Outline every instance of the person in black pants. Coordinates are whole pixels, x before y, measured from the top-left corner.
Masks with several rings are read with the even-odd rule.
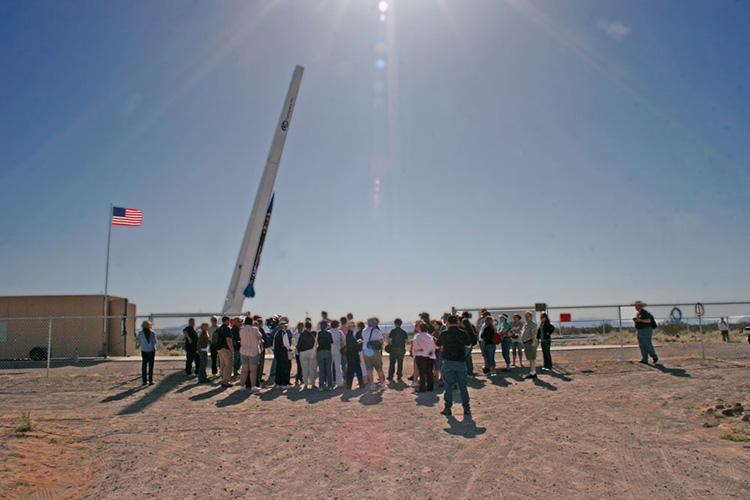
[[[394,321],[395,328],[389,332],[389,343],[390,347],[389,356],[389,367],[388,380],[393,381],[394,372],[397,372],[398,381],[402,381],[404,356],[406,351],[406,342],[408,338],[406,331],[401,328],[402,322],[401,318],[396,318]],[[395,369],[397,364],[398,366],[397,370]]]
[[[153,325],[148,321],[144,321],[142,324],[142,331],[139,332],[137,338],[137,342],[140,346],[142,358],[142,382],[144,386],[148,383],[149,385],[153,385],[153,372],[155,356],[156,342],[156,336],[153,330]]]
[[[543,354],[543,367],[540,369],[547,371],[552,370],[551,345],[551,336],[555,329],[555,327],[550,322],[546,313],[541,313],[540,318],[540,325],[537,333],[537,337],[540,341]]]
[[[360,359],[360,354],[363,342],[362,338],[361,331],[355,332],[353,328],[348,328],[346,336],[346,347],[345,351],[347,361],[346,380],[346,388],[351,390],[354,376],[356,375],[360,389],[364,386],[363,377]]]
[[[218,322],[218,316],[211,316],[211,325],[209,328],[209,336],[211,344],[210,347],[211,364],[211,368],[212,376],[216,376],[218,372],[218,352],[214,346],[213,340],[214,336],[214,332],[219,329]]]
[[[193,372],[193,364],[195,364],[195,372],[197,375],[200,365],[200,359],[198,345],[198,334],[194,327],[195,325],[195,319],[190,317],[188,326],[184,328],[182,332],[185,339],[186,363],[185,370],[187,375],[191,375]]]
[[[287,325],[282,323],[279,327],[274,336],[273,349],[274,358],[276,366],[275,373],[275,386],[283,388],[287,388],[291,387],[290,382],[291,360],[290,361],[291,345],[291,333],[286,329]]]

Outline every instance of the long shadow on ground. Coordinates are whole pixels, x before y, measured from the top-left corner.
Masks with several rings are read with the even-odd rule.
[[[153,404],[184,381],[184,371],[173,372],[173,373],[162,379],[150,390],[146,392],[140,399],[130,404],[118,412],[118,415],[128,415],[142,412],[146,408]]]
[[[481,435],[485,433],[487,429],[484,427],[477,427],[472,417],[470,416],[465,416],[463,421],[458,420],[452,416],[447,416],[447,422],[450,427],[442,430],[450,434],[460,436],[468,439],[472,439],[479,435]]]

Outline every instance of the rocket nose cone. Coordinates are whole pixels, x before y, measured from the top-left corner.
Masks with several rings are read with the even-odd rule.
[[[255,292],[254,288],[252,284],[249,284],[245,289],[243,293],[246,298],[252,298],[255,296]]]

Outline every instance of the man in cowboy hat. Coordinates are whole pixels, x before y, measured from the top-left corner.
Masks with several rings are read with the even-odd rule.
[[[658,362],[658,357],[652,344],[653,329],[656,324],[653,316],[643,308],[648,304],[638,300],[631,305],[635,307],[637,314],[633,319],[637,332],[637,337],[642,357],[639,363],[648,364],[649,354],[652,358],[654,363]]]

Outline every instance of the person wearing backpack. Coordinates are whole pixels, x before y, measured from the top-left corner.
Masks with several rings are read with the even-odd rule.
[[[641,354],[641,359],[639,363],[648,364],[648,357],[651,356],[654,363],[658,362],[658,357],[653,346],[652,338],[653,336],[653,330],[656,325],[654,318],[649,312],[644,309],[647,304],[639,300],[630,305],[635,307],[637,314],[633,319],[637,333],[637,338]]]

